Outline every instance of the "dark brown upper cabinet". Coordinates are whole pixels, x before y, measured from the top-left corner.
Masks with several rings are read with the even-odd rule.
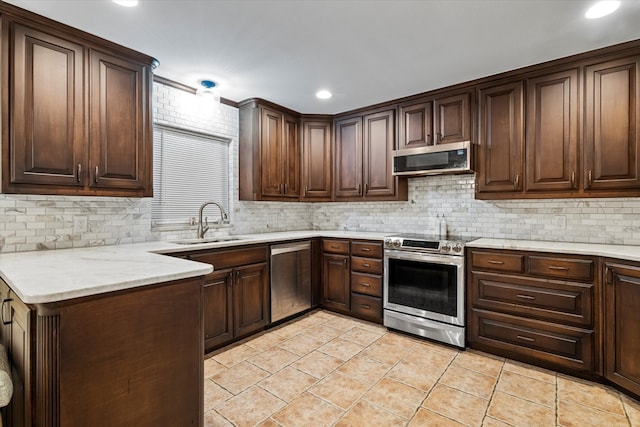
[[[522,81],[506,83],[481,87],[478,92],[479,104],[479,132],[477,148],[476,197],[483,194],[504,193],[512,193],[522,189],[522,181],[524,136],[523,117],[524,113],[523,96],[523,85]]]
[[[332,151],[331,145],[332,141],[332,118],[320,119],[315,118],[310,120],[303,119],[302,124],[302,155],[303,159],[302,164],[302,192],[301,199],[304,201],[327,201],[331,200],[332,194]]]
[[[115,196],[152,196],[152,140],[150,99],[154,59],[58,23],[2,3],[0,9],[2,48],[2,136],[3,158],[2,191],[8,193]]]
[[[395,145],[395,109],[335,120],[334,165],[334,194],[336,200],[407,200],[406,179],[399,179],[393,175],[393,152]]]
[[[580,175],[578,160],[579,116],[578,90],[579,86],[578,68],[540,76],[527,79],[526,137],[526,191],[572,191],[578,189],[578,182]]]
[[[403,149],[455,142],[469,141],[471,137],[470,106],[470,92],[466,92],[447,96],[443,94],[438,97],[415,100],[401,104],[399,108],[400,122],[398,149]]]
[[[279,200],[283,201],[292,200],[298,200],[300,196],[301,165],[301,146],[299,132],[299,115],[266,101],[250,100],[240,104],[240,200]]]
[[[584,143],[584,187],[586,192],[596,192],[600,190],[623,190],[624,194],[637,196],[640,185],[639,137],[638,130],[640,119],[640,56],[636,56],[606,61],[588,65],[585,69],[585,99],[586,117]]]

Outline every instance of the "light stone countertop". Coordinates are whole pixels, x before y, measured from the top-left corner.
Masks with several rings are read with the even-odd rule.
[[[601,244],[580,243],[545,241],[512,240],[504,239],[481,238],[465,244],[467,247],[480,248],[510,250],[517,250],[545,252],[575,254],[578,255],[590,255],[614,258],[631,261],[640,261],[640,246],[613,245]]]
[[[319,237],[327,237],[357,239],[382,240],[387,233],[379,233],[340,231],[310,231],[277,232],[234,236],[239,240],[212,243],[181,245],[163,241],[136,244],[42,251],[0,254],[0,277],[6,282],[22,301],[28,304],[48,303],[137,287],[208,274],[213,270],[210,265],[174,257],[166,256],[162,254],[264,243]]]

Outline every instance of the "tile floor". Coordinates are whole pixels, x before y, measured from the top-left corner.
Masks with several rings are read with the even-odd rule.
[[[315,311],[286,324],[213,353],[205,361],[205,426],[368,426],[580,426],[640,426],[640,403],[625,396],[612,388],[471,350],[459,351],[450,347],[388,331],[381,326],[324,311]]]

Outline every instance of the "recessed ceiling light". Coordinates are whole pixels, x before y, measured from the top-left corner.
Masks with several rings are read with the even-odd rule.
[[[612,13],[620,7],[620,1],[612,1],[609,0],[605,1],[599,1],[587,10],[584,16],[589,19],[594,19],[602,17],[608,15]]]
[[[320,99],[328,99],[332,97],[332,93],[330,91],[326,90],[321,90],[316,93],[316,97]]]
[[[138,0],[111,0],[115,3],[122,6],[129,7],[134,7],[138,5]]]

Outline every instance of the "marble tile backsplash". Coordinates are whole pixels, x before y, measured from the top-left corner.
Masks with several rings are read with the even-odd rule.
[[[449,233],[453,235],[518,239],[640,245],[640,198],[543,200],[489,201],[474,200],[474,175],[456,175],[415,178],[409,179],[409,202],[314,203],[247,202],[238,200],[238,109],[224,105],[212,110],[204,109],[194,95],[154,82],[153,109],[155,122],[221,135],[231,139],[230,171],[232,175],[230,209],[231,225],[212,229],[208,235],[242,234],[262,232],[312,229],[377,231],[382,232],[437,232],[437,215],[445,215]],[[195,237],[197,228],[152,229],[151,224],[151,199],[21,195],[0,194],[0,252],[13,252],[119,244]]]

